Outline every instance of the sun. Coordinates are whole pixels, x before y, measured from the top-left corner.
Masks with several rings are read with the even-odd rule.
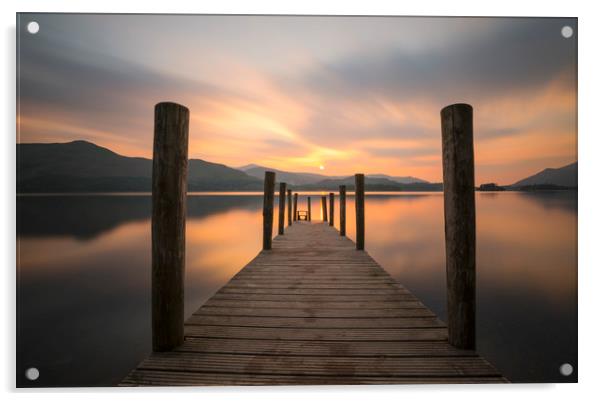
[[[319,168],[320,170],[324,170],[326,168],[322,165],[320,165]]]

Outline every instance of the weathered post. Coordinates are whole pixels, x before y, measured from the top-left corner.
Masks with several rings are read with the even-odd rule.
[[[329,224],[330,226],[334,226],[334,193],[330,192],[332,193],[329,193]]]
[[[355,198],[356,220],[356,250],[364,250],[365,229],[365,225],[364,196],[364,174],[355,174]]]
[[[264,188],[263,213],[263,250],[270,250],[272,245],[273,210],[274,204],[275,172],[265,171]]]
[[[278,226],[278,234],[283,236],[284,232],[284,220],[285,216],[286,198],[286,183],[280,183],[279,188],[279,203]]]
[[[346,186],[342,184],[339,188],[340,206],[339,205],[340,215],[340,235],[345,237],[346,233]]]
[[[307,210],[308,208],[307,214],[307,218],[310,223],[311,221],[311,201],[310,197],[307,197]]]
[[[443,161],[444,203],[446,249],[447,299],[449,343],[457,348],[466,349],[475,349],[476,341],[475,316],[476,308],[476,287],[475,244],[476,240],[475,227],[474,162],[473,139],[473,110],[469,104],[454,104],[441,109],[441,116]]]
[[[323,222],[327,222],[327,207],[326,196],[323,196],[321,197],[322,213]]]
[[[297,214],[298,206],[297,208],[298,200],[298,193],[295,193],[294,196],[294,200],[293,205],[294,203],[293,210],[293,220],[296,221],[297,221],[298,217]]]
[[[292,224],[292,190],[289,189],[287,192],[287,214],[288,226],[291,226]]]
[[[182,344],[184,337],[184,287],[185,265],[185,231],[188,155],[189,111],[186,107],[173,103],[166,102],[155,105],[152,183],[152,347],[155,352],[168,351]]]

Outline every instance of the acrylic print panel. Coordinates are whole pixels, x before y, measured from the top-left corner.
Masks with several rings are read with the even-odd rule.
[[[573,18],[511,18],[18,14],[17,241],[17,386],[22,387],[176,385],[221,385],[577,382],[577,132],[576,128],[577,20]]]

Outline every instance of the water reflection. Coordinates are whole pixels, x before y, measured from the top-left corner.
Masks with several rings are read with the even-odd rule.
[[[76,385],[111,385],[116,383],[150,351],[150,196],[98,196],[18,197],[19,270],[18,275],[18,373],[30,366],[38,367],[42,373],[35,385],[59,386]],[[479,351],[513,381],[560,381],[558,366],[566,361],[576,366],[577,250],[577,198],[574,192],[551,192],[547,193],[479,193],[477,197],[478,336]],[[440,193],[414,194],[375,194],[366,197],[366,249],[392,274],[445,320],[445,297],[443,199]],[[257,253],[261,245],[261,195],[222,196],[214,194],[210,196],[190,196],[188,201],[187,242],[186,315],[190,314]],[[355,238],[354,198],[349,195],[347,232],[350,237]],[[320,222],[320,195],[312,194],[313,222]],[[306,195],[300,195],[298,208],[306,210]],[[18,374],[19,385],[31,385]],[[338,228],[338,197],[335,213]]]

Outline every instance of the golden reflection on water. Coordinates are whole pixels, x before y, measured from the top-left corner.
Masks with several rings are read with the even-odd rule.
[[[19,197],[18,270],[20,336],[23,346],[19,351],[24,361],[39,357],[40,352],[55,348],[43,361],[35,360],[43,367],[56,369],[57,355],[68,355],[76,365],[65,368],[65,378],[75,369],[82,372],[82,384],[92,377],[112,377],[116,371],[124,374],[149,352],[151,242],[150,197],[128,196],[90,197]],[[545,370],[558,359],[576,362],[577,228],[577,194],[477,193],[477,282],[480,350],[511,378],[559,380],[557,369]],[[445,320],[445,264],[443,198],[441,193],[406,193],[402,194],[375,194],[366,196],[366,250],[392,275]],[[186,316],[195,310],[260,251],[262,234],[262,195],[221,196],[205,194],[188,198],[186,261]],[[89,368],[89,359],[107,347],[117,349],[124,358],[123,365],[100,367],[98,372]],[[354,196],[347,197],[347,234],[355,240],[355,217]],[[321,193],[312,193],[313,224],[321,224]],[[39,337],[39,325],[45,321],[50,322],[54,335]],[[299,197],[299,210],[307,209],[307,197],[306,193]],[[339,228],[339,198],[335,199],[335,227]],[[60,339],[63,332],[84,333],[81,337]],[[276,196],[273,233],[277,234],[278,200]],[[515,330],[517,323],[526,329]]]
[[[477,194],[477,263],[479,282],[485,285],[523,287],[556,301],[574,296],[576,291],[577,231],[576,210],[542,204],[535,198],[518,193],[488,194]],[[406,194],[402,196],[375,195],[366,197],[366,249],[393,275],[404,283],[444,280],[445,267],[442,193],[428,194]],[[261,245],[261,209],[232,209],[187,220],[186,270],[188,283],[203,281],[207,285],[223,284],[259,252]],[[19,237],[19,268],[30,273],[57,273],[85,268],[87,262],[111,255],[124,255],[121,263],[128,263],[128,255],[136,254],[138,262],[150,262],[150,219],[123,223],[90,239],[78,239],[67,235],[59,236]],[[355,239],[355,209],[353,196],[347,196],[347,233],[350,238]],[[321,196],[316,194],[312,199],[313,221],[318,224],[322,221]],[[339,228],[339,195],[335,199],[335,228]],[[276,198],[273,234],[277,234],[278,202]],[[306,210],[306,199],[300,198],[299,209]]]

